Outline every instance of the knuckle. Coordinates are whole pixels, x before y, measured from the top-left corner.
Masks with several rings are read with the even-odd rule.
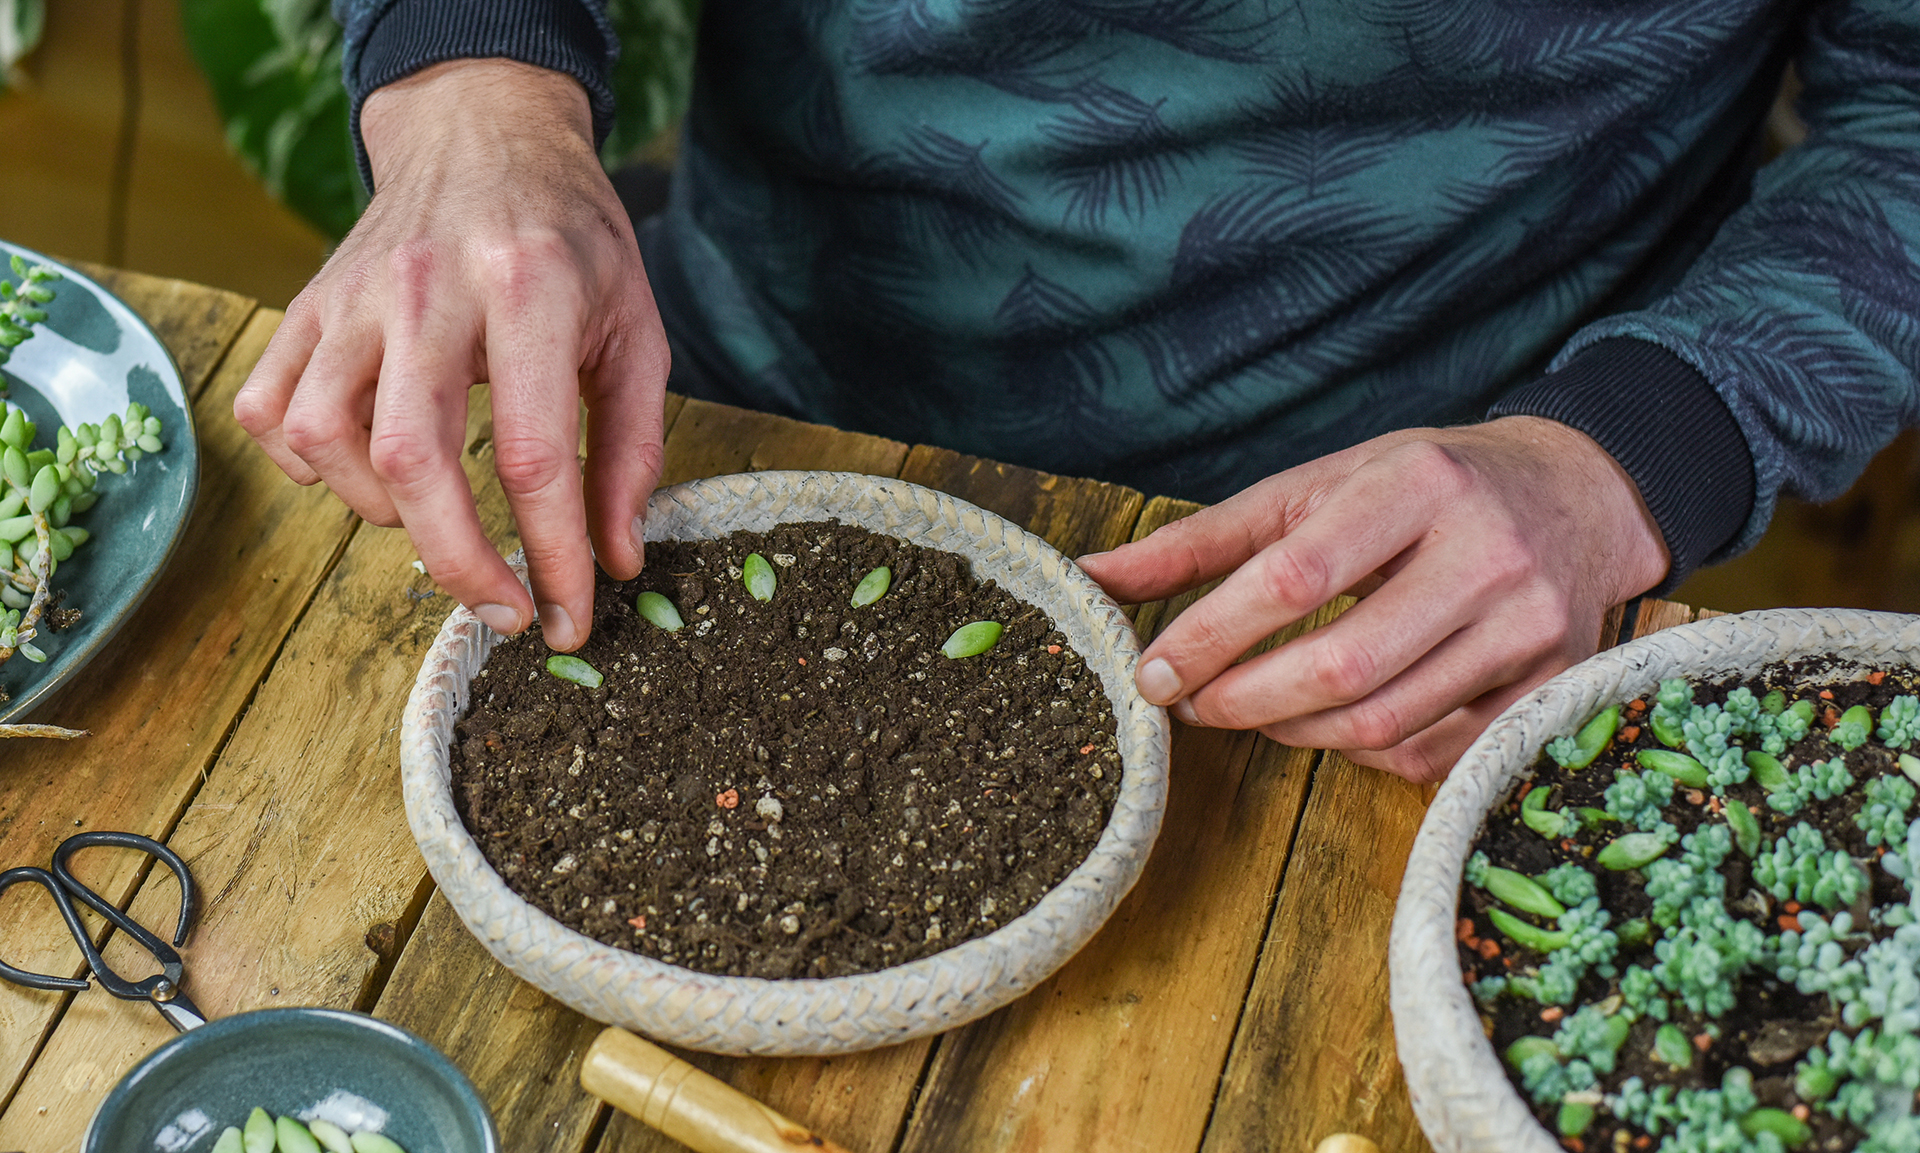
[[[657,483],[664,469],[664,446],[659,440],[645,440],[634,446],[631,453],[640,474],[650,486]]]
[[[304,459],[329,450],[343,438],[346,430],[343,420],[321,408],[296,405],[287,412],[283,425],[283,435],[289,448]]]
[[[1316,643],[1311,652],[1310,668],[1314,679],[1335,699],[1342,702],[1355,701],[1371,691],[1377,684],[1378,663],[1374,654],[1362,645],[1344,642],[1337,638],[1325,638]]]
[[[1249,704],[1241,694],[1225,686],[1218,686],[1195,695],[1193,702],[1196,716],[1209,727],[1236,730],[1254,728],[1260,722],[1252,716]]]
[[[395,244],[385,255],[387,271],[395,283],[402,286],[419,287],[432,280],[439,261],[434,245],[421,239],[411,239]]]
[[[431,439],[415,431],[395,429],[378,432],[371,437],[369,444],[369,462],[376,476],[389,484],[409,482],[429,472],[439,458]]]
[[[477,255],[485,280],[501,300],[510,305],[523,304],[552,294],[556,288],[554,270],[570,265],[571,255],[565,242],[555,231],[542,230],[483,245]]]
[[[507,493],[525,494],[543,491],[561,481],[569,470],[577,470],[578,464],[572,453],[538,439],[522,437],[501,437],[494,442],[496,471]]]
[[[1373,750],[1386,750],[1400,744],[1407,737],[1401,717],[1388,703],[1376,701],[1365,701],[1352,706],[1349,716],[1349,725],[1355,747]]]
[[[1331,580],[1331,560],[1317,549],[1297,544],[1283,544],[1262,552],[1257,572],[1259,593],[1266,602],[1293,609],[1307,609],[1322,603],[1335,591],[1328,588]]]
[[[278,416],[264,390],[248,386],[242,388],[235,398],[233,410],[236,422],[250,435],[257,438],[271,430],[278,421]]]
[[[1398,447],[1395,451],[1399,466],[1408,472],[1414,483],[1441,492],[1455,492],[1470,483],[1470,471],[1464,463],[1445,447],[1428,440],[1412,440]]]
[[[1422,742],[1415,741],[1368,756],[1364,755],[1349,757],[1356,761],[1400,777],[1416,784],[1433,784],[1445,779],[1451,768],[1451,761],[1441,759]]]

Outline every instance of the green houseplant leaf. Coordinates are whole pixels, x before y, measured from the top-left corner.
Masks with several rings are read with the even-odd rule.
[[[45,0],[0,0],[0,85],[11,82],[15,65],[38,46],[44,30]]]
[[[348,101],[340,73],[343,35],[322,0],[181,0],[182,17],[190,49],[209,81],[226,126],[229,147],[248,165],[270,193],[330,237],[338,239],[352,226],[365,202],[348,131]]]

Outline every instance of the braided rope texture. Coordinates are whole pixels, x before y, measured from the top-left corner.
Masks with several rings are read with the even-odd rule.
[[[1159,829],[1165,803],[1170,730],[1164,710],[1142,701],[1133,685],[1139,646],[1129,620],[1100,588],[1044,540],[968,502],[909,482],[850,473],[773,471],[700,480],[657,491],[648,505],[647,540],[718,538],[736,530],[765,531],[779,523],[835,520],[968,558],[973,572],[1047,612],[1096,674],[1115,710],[1124,775],[1109,823],[1089,857],[1030,911],[992,933],[907,964],[864,975],[819,979],[770,980],[706,975],[598,942],[565,927],[512,892],[484,859],[453,806],[447,750],[471,682],[499,637],[462,607],[451,615],[428,653],[406,706],[401,729],[402,784],[409,823],[432,875],[469,930],[508,969],[583,1014],[689,1048],[736,1055],[825,1055],[881,1047],[952,1028],[1004,1006],[1048,977],[1093,935],[1137,879]]]
[[[1534,762],[1547,741],[1573,730],[1605,706],[1653,693],[1664,678],[1717,679],[1754,673],[1771,662],[1830,655],[1837,663],[1818,678],[1823,682],[1845,680],[1870,670],[1920,663],[1920,617],[1850,610],[1783,609],[1724,616],[1663,630],[1588,659],[1540,686],[1496,719],[1456,765],[1426,813],[1404,875],[1390,937],[1391,1006],[1398,1050],[1417,1118],[1437,1153],[1560,1153],[1560,1144],[1534,1117],[1503,1071],[1465,986],[1455,950],[1456,899],[1466,857],[1488,813],[1532,779]]]

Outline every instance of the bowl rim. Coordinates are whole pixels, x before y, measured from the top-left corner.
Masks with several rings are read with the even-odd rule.
[[[1483,1031],[1453,948],[1457,895],[1467,854],[1487,813],[1530,777],[1545,742],[1572,730],[1601,707],[1653,691],[1664,677],[1710,678],[1756,671],[1770,662],[1831,655],[1840,662],[1818,679],[1826,681],[1893,663],[1920,665],[1920,616],[1863,610],[1795,608],[1722,615],[1660,630],[1589,658],[1552,678],[1510,706],[1471,744],[1430,804],[1406,866],[1390,935],[1391,1006],[1397,1048],[1417,1118],[1437,1153],[1491,1153],[1495,1150],[1554,1153],[1562,1149],[1513,1088]]]
[[[464,607],[451,613],[423,664],[400,727],[402,772],[410,824],[432,873],[467,928],[509,969],[580,1012],[682,1046],[714,1052],[761,1055],[821,1055],[879,1047],[955,1027],[1010,1002],[1050,975],[1099,929],[1137,878],[1158,832],[1165,802],[1171,728],[1164,710],[1141,699],[1132,681],[1140,649],[1130,622],[1105,592],[1042,538],[968,501],[897,478],[828,471],[769,471],[695,480],[656,491],[649,505],[647,540],[671,539],[708,510],[772,495],[770,508],[751,515],[775,523],[805,523],[835,516],[878,532],[852,504],[869,500],[886,511],[918,515],[949,544],[888,534],[966,557],[982,578],[993,578],[1031,603],[1007,572],[1028,572],[1028,584],[1059,592],[1110,644],[1103,654],[1076,648],[1101,680],[1115,712],[1124,772],[1109,820],[1091,854],[1028,911],[992,932],[911,962],[862,975],[777,979],[712,976],[612,946],[573,931],[517,896],[487,864],[453,808],[443,739],[436,747],[430,721],[465,713],[466,685],[452,671],[464,661],[475,672],[498,637]],[[814,497],[848,501],[834,513],[791,515],[811,486]],[[613,985],[646,989],[638,1012],[631,995],[610,994]],[[1055,614],[1056,624],[1071,636],[1076,625]],[[971,542],[974,551],[953,547],[952,537]]]
[[[172,1037],[144,1057],[117,1082],[96,1108],[81,1142],[82,1153],[110,1153],[98,1144],[104,1140],[102,1126],[114,1120],[110,1112],[147,1077],[198,1048],[232,1034],[278,1029],[292,1023],[322,1021],[344,1030],[376,1035],[395,1045],[429,1069],[446,1084],[462,1108],[477,1120],[483,1141],[482,1153],[499,1153],[498,1133],[489,1110],[467,1075],[437,1048],[403,1027],[363,1012],[320,1006],[278,1006],[240,1012],[216,1019]]]

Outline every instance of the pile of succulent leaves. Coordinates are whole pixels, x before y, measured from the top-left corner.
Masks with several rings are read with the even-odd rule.
[[[1804,669],[1774,668],[1746,683],[1663,682],[1655,696],[1614,705],[1548,746],[1532,780],[1488,817],[1466,866],[1456,933],[1464,975],[1515,1087],[1568,1149],[1696,1153],[1777,1153],[1789,1149],[1920,1153],[1920,813],[1915,803],[1920,773],[1920,703],[1912,671],[1819,683]]]
[[[21,408],[8,403],[0,414],[0,665],[17,655],[35,663],[48,659],[38,642],[44,640],[43,627],[77,616],[76,610],[57,608],[51,581],[58,567],[91,538],[89,531],[73,520],[91,509],[100,496],[98,482],[103,475],[125,475],[145,454],[162,451],[162,423],[143,404],[131,403],[124,414],[109,415],[102,422],[59,427],[51,446],[35,444],[40,431]],[[16,281],[0,280],[0,364],[45,321],[59,273],[47,265],[30,265],[16,254],[10,262]],[[76,731],[41,725],[0,725],[0,736],[78,736]]]

